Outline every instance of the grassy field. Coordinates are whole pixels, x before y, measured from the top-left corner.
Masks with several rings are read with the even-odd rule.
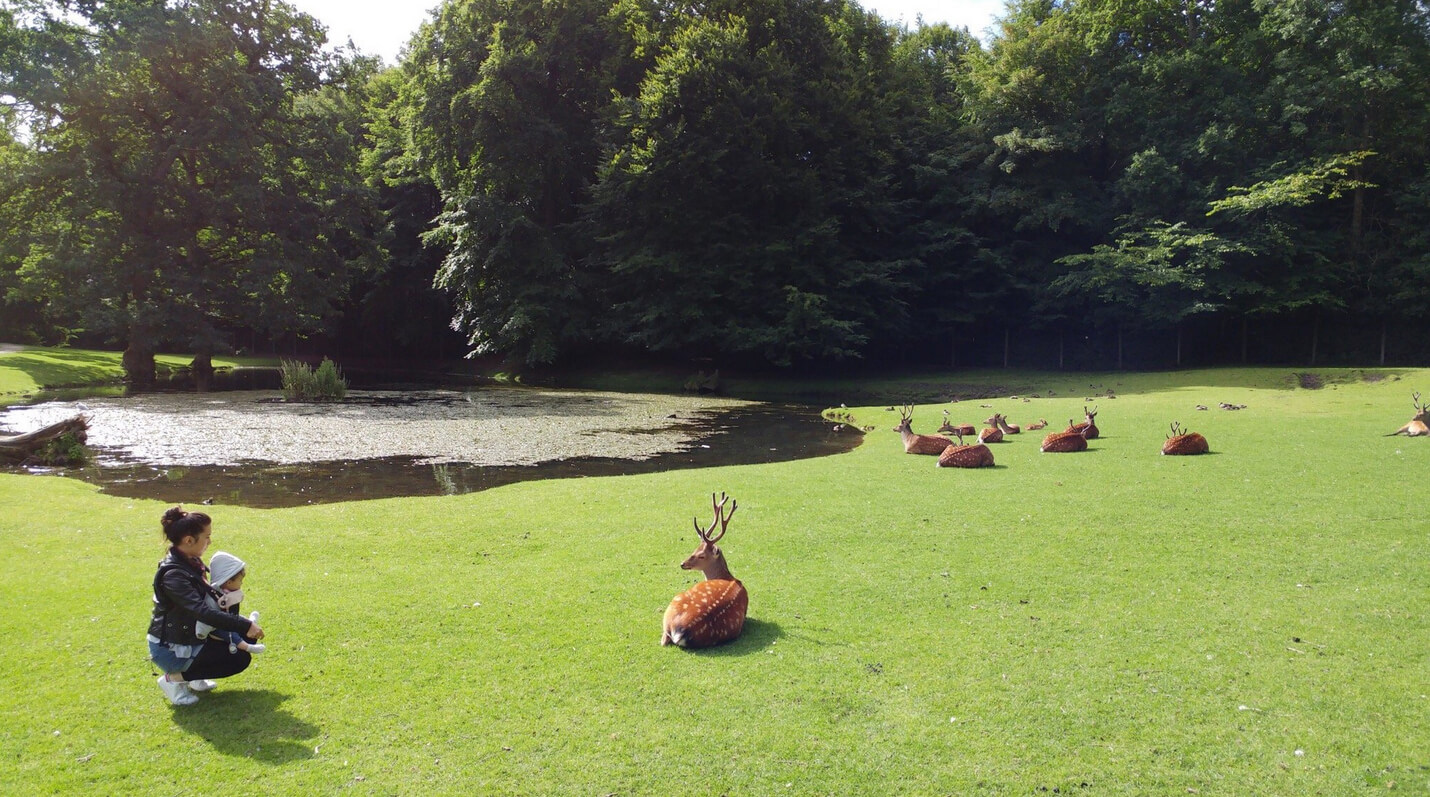
[[[143,645],[153,567],[162,554],[158,503],[108,497],[70,479],[0,474],[0,794],[191,794],[259,790],[274,794],[1073,794],[1330,795],[1430,791],[1430,529],[1418,485],[1430,462],[1430,440],[1381,436],[1410,419],[1412,389],[1430,391],[1430,371],[1321,372],[1325,387],[1303,390],[1289,368],[1140,374],[963,374],[861,384],[856,395],[887,394],[852,410],[854,424],[874,427],[864,445],[848,455],[780,464],[517,484],[477,494],[268,510],[213,506],[215,546],[249,561],[245,608],[263,611],[269,652],[194,708],[171,708],[158,693]],[[977,422],[999,409],[1021,424],[1042,416],[1058,425],[1098,392],[1102,435],[1086,454],[1040,455],[1035,432],[996,446],[997,469],[938,471],[932,458],[903,455],[887,406],[916,395],[996,386],[1042,397],[920,404],[914,429],[932,432],[947,408],[955,420]],[[690,518],[707,516],[711,491],[729,491],[741,504],[721,547],[751,594],[750,622],[738,642],[705,653],[658,647],[661,612],[694,578],[676,566],[696,545]],[[1157,454],[1172,419],[1208,436],[1213,454],[1189,459]]]
[[[122,379],[121,353],[56,347],[27,346],[16,352],[0,354],[0,406],[25,399],[43,390],[96,385],[119,385]],[[189,366],[192,356],[161,354],[156,356],[156,368],[161,374]],[[248,358],[214,358],[213,363],[216,368],[233,367]],[[265,364],[273,364],[271,360],[260,360]]]

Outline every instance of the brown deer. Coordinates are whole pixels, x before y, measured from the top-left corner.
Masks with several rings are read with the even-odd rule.
[[[998,428],[1006,435],[1020,434],[1021,430],[1021,426],[1015,424],[1011,424],[1007,422],[1006,416],[996,413],[990,418],[985,420],[985,423]]]
[[[1205,454],[1209,452],[1209,444],[1202,434],[1184,431],[1178,422],[1172,422],[1170,427],[1171,433],[1161,449],[1162,455],[1194,455]]]
[[[967,468],[994,467],[994,458],[991,450],[983,443],[964,445],[962,435],[958,435],[958,443],[948,447],[938,456],[937,467],[950,467]]]
[[[702,530],[698,520],[693,521],[702,544],[680,565],[685,570],[698,569],[704,573],[706,579],[674,597],[664,614],[661,646],[673,644],[689,649],[709,647],[736,639],[742,632],[748,606],[748,594],[740,581],[733,577],[726,563],[723,552],[716,544],[725,535],[727,527],[737,508],[737,502],[731,502],[728,514],[723,511],[728,497],[722,492],[717,502],[712,492],[715,517],[708,529]],[[712,536],[717,524],[720,528],[719,535]]]
[[[1413,392],[1413,401],[1416,411],[1411,421],[1406,424],[1396,431],[1385,436],[1391,436],[1403,434],[1409,437],[1423,436],[1430,435],[1430,403],[1423,405],[1419,402],[1420,392]]]
[[[1072,429],[1077,425],[1069,418],[1069,431],[1055,432],[1048,434],[1041,443],[1040,450],[1047,453],[1065,453],[1087,451],[1087,428],[1072,432]]]
[[[953,425],[946,418],[944,424],[936,431],[940,434],[947,434],[969,436],[976,434],[976,429],[973,424],[963,424]]]
[[[912,405],[905,405],[901,410],[901,423],[893,430],[900,433],[906,453],[938,456],[944,449],[953,444],[951,440],[945,437],[930,435],[919,435],[912,432],[911,425],[913,409]]]
[[[1045,419],[1040,418],[1037,422],[1028,424],[1026,429],[1030,431],[1040,430],[1046,428],[1047,423]]]
[[[1084,439],[1096,439],[1099,435],[1099,431],[1095,423],[1095,417],[1098,411],[1096,407],[1089,411],[1086,405],[1084,407],[1085,421],[1080,423],[1073,423],[1070,419],[1067,432],[1079,432],[1085,429],[1087,432]]]
[[[1003,441],[1004,433],[998,424],[998,420],[1003,417],[995,413],[993,417],[987,420],[986,423],[990,423],[994,425],[979,431],[978,438],[980,443],[998,443]]]

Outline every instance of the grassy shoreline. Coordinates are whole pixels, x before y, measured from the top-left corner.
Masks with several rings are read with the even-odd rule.
[[[1017,422],[1075,414],[1092,388],[1111,382],[1118,399],[1100,398],[1103,435],[1085,455],[1039,455],[1035,433],[996,447],[997,469],[940,472],[931,458],[903,455],[886,406],[904,401],[910,381],[869,386],[887,397],[849,406],[855,423],[876,427],[860,449],[837,457],[764,465],[524,483],[457,497],[391,499],[278,510],[213,506],[215,549],[235,552],[251,564],[245,608],[263,611],[271,652],[192,709],[170,708],[154,686],[141,641],[163,504],[111,497],[68,479],[0,474],[0,742],[0,790],[7,794],[194,792],[261,785],[274,793],[441,794],[1028,794],[1361,794],[1430,788],[1424,744],[1430,737],[1430,531],[1415,484],[1430,462],[1430,440],[1382,437],[1410,417],[1410,391],[1430,384],[1430,370],[1391,369],[1370,382],[1337,368],[1323,390],[1300,389],[1290,369],[1224,369],[1160,374],[1029,374],[1025,386],[1057,394],[1028,402],[981,399],[917,407],[914,429],[931,432],[946,410],[971,423],[998,409]],[[737,643],[701,654],[658,647],[660,613],[693,579],[676,565],[695,545],[689,517],[708,512],[709,492],[724,490],[742,505],[721,547],[751,593],[751,624]],[[1156,454],[1172,419],[1208,436],[1214,454],[1196,459]],[[983,373],[949,375],[948,383],[1007,385]],[[1218,401],[1248,404],[1244,411],[1217,411]]]

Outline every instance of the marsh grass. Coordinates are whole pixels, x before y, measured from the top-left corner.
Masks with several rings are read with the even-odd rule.
[[[334,362],[325,356],[316,369],[302,361],[283,359],[280,363],[281,390],[286,400],[306,402],[321,401],[340,401],[345,397],[348,389],[348,382]]]
[[[1119,397],[1100,401],[1102,435],[1085,454],[1039,455],[1035,432],[995,446],[996,469],[938,471],[933,458],[904,455],[892,428],[899,392],[848,412],[875,431],[850,455],[777,464],[526,483],[460,496],[372,501],[270,511],[214,506],[214,546],[248,560],[245,609],[262,610],[270,652],[192,709],[168,707],[154,685],[141,643],[164,504],[107,497],[64,478],[0,476],[0,757],[0,793],[172,793],[259,788],[270,793],[443,794],[1351,794],[1430,789],[1430,543],[1421,494],[1430,441],[1382,437],[1409,418],[1411,388],[1430,383],[1430,371],[1398,371],[1372,384],[1358,378],[1304,391],[1285,370],[1109,376]],[[739,641],[704,653],[658,647],[661,611],[694,578],[676,566],[695,546],[689,518],[708,513],[710,491],[728,491],[741,505],[721,547],[751,593],[750,623]],[[1015,423],[1075,415],[1085,395],[1062,395],[1076,377],[1029,374],[1053,399],[919,405],[914,429],[931,432],[948,408],[958,421],[1005,411]],[[1209,438],[1212,455],[1177,459],[1157,454],[1172,419]]]

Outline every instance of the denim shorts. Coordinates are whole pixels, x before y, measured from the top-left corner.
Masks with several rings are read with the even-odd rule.
[[[164,673],[178,673],[186,671],[194,663],[200,646],[178,646],[182,651],[177,651],[169,645],[150,638],[148,642],[150,658]],[[188,652],[192,655],[180,656],[178,652]]]

